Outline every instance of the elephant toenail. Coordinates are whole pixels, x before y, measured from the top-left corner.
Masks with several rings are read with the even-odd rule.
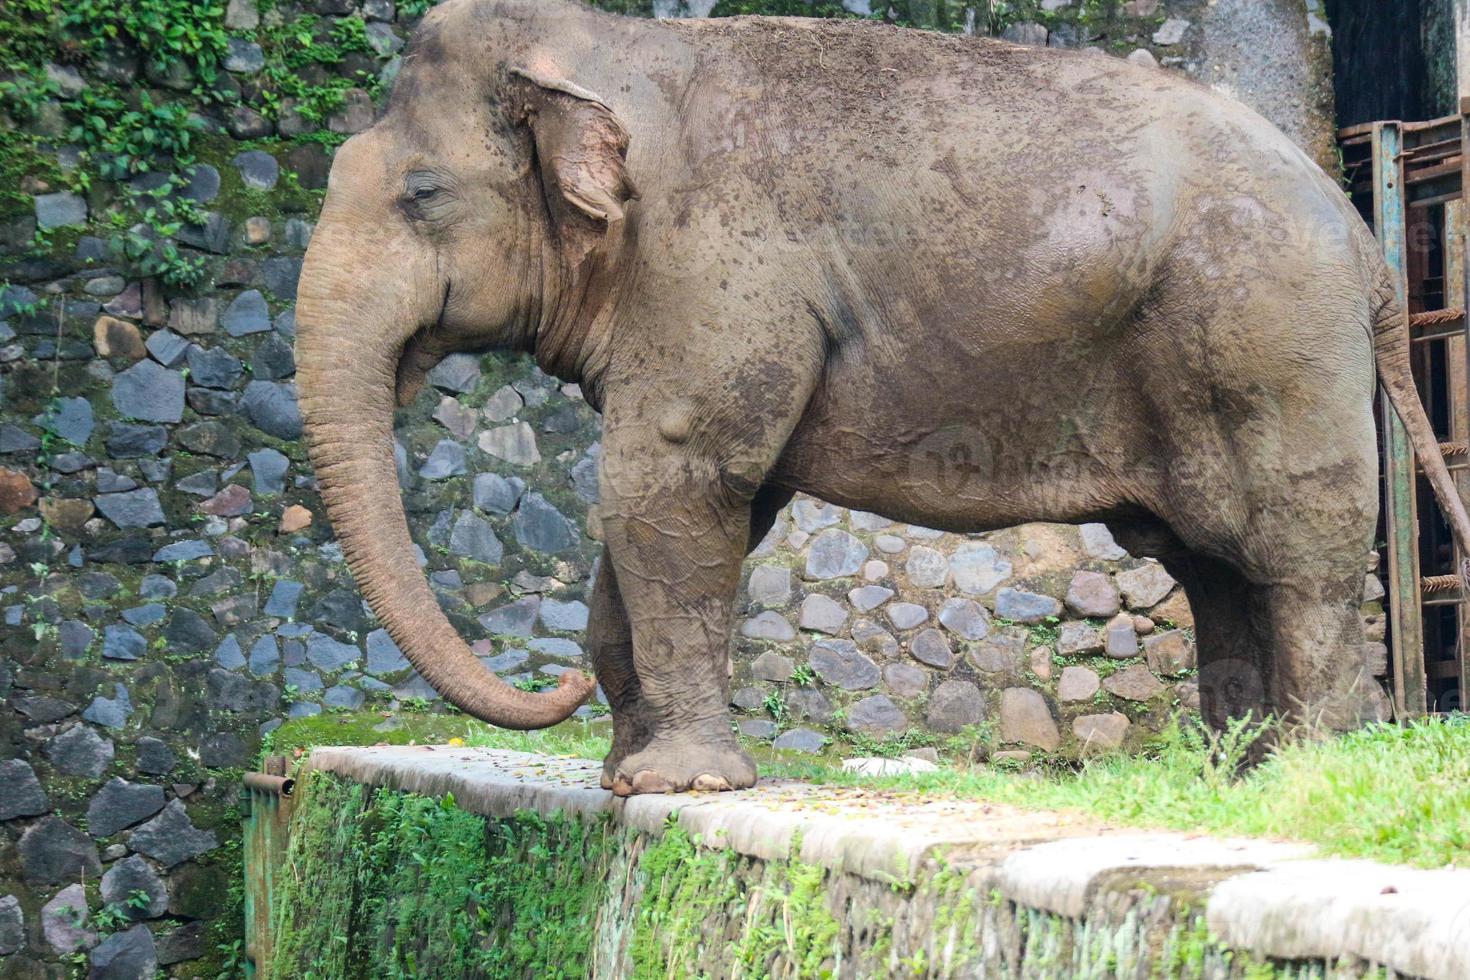
[[[731,790],[731,784],[723,777],[703,773],[694,779],[692,786],[694,790],[706,792],[722,792]]]
[[[673,791],[673,786],[668,780],[652,770],[641,770],[632,777],[632,792],[639,794],[668,793]]]

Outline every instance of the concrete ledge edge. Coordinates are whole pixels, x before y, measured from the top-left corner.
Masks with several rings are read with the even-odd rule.
[[[1423,870],[1371,862],[1318,858],[1310,845],[1251,839],[1225,839],[1193,834],[1100,828],[1064,817],[969,801],[867,802],[860,792],[777,781],[741,793],[618,798],[598,787],[599,763],[505,751],[444,746],[313,749],[307,767],[360,782],[435,797],[452,793],[458,806],[491,818],[519,812],[592,816],[605,813],[630,830],[658,836],[671,821],[706,844],[770,862],[791,857],[838,872],[887,883],[915,881],[922,871],[941,863],[981,874],[1004,899],[1070,919],[1085,919],[1091,898],[1103,887],[1181,873],[1197,874],[1205,884],[1202,896],[1208,930],[1224,945],[1276,960],[1333,959],[1346,955],[1427,980],[1464,980],[1470,976],[1470,869]]]

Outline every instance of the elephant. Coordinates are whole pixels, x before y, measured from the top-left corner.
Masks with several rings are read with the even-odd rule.
[[[1470,529],[1409,374],[1405,307],[1376,242],[1336,183],[1272,125],[1238,102],[1171,73],[1087,51],[1036,48],[857,21],[757,17],[658,21],[613,16],[569,0],[448,0],[422,19],[381,117],[338,149],[298,289],[298,384],[309,450],[329,518],[362,594],[422,677],[458,709],[500,727],[531,730],[563,721],[595,690],[592,677],[569,670],[551,691],[522,692],[484,668],[441,610],[415,562],[392,454],[392,417],[450,352],[526,351],[547,374],[577,384],[603,420],[598,506],[603,552],[589,601],[586,651],[611,710],[613,735],[601,782],[617,794],[745,789],[757,776],[729,718],[729,646],[742,563],[796,492],[925,527],[968,534],[1035,521],[1105,524],[1128,551],[1157,558],[1185,588],[1196,618],[1203,716],[1212,724],[1268,713],[1336,731],[1363,722],[1365,643],[1358,610],[1377,517],[1375,381],[1402,420],[1462,548]]]

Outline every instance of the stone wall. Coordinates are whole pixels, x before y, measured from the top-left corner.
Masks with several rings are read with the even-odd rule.
[[[88,958],[96,977],[132,977],[154,960],[174,975],[212,975],[238,961],[237,779],[281,719],[366,705],[421,708],[434,699],[358,597],[326,522],[299,436],[292,351],[294,289],[335,144],[370,123],[422,1],[231,2],[226,10],[190,6],[206,33],[181,44],[127,19],[105,43],[56,25],[70,13],[41,3],[11,8],[3,27],[30,64],[5,61],[5,125],[0,127],[0,366],[0,607],[0,977],[57,976],[66,957]],[[1156,564],[1124,555],[1101,528],[1034,527],[959,537],[798,500],[748,564],[733,660],[733,697],[744,734],[798,752],[841,741],[872,751],[917,747],[950,735],[1015,754],[1134,744],[1195,692],[1188,602]],[[494,355],[446,360],[397,425],[399,476],[421,556],[445,610],[495,671],[532,688],[583,660],[584,594],[595,563],[597,420],[578,394],[519,358]],[[1206,3],[1042,1],[997,8],[899,2],[892,15],[925,26],[1000,32],[1020,42],[1097,47],[1182,70],[1217,69]],[[714,13],[796,9],[800,4],[719,3]],[[1278,3],[1306,31],[1306,9]]]

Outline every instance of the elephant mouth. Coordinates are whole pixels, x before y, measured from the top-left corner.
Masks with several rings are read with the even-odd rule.
[[[408,337],[399,348],[395,380],[396,400],[399,407],[407,407],[416,399],[429,373],[446,356],[454,351],[454,346],[448,342],[446,324],[448,319],[453,286],[452,281],[446,280],[436,315],[431,323],[421,327]]]
[[[432,329],[442,333],[445,326],[453,284],[452,280],[446,278],[438,313]]]

